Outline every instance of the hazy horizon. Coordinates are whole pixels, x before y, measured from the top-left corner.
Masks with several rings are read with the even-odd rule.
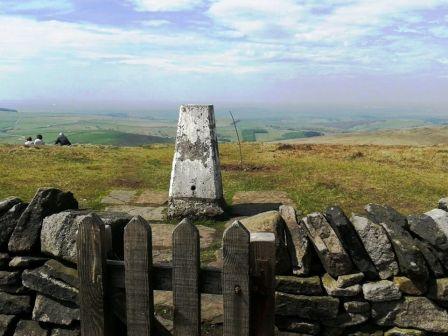
[[[144,0],[26,0],[22,1],[2,0],[0,4],[0,106],[31,112],[88,112],[177,113],[178,105],[186,103],[213,103],[218,110],[238,109],[247,117],[315,114],[393,116],[443,116],[448,110],[448,4],[446,0],[404,0],[390,1],[342,0],[302,1],[286,0],[172,0],[168,1]]]

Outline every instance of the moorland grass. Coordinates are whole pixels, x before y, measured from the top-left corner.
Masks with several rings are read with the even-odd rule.
[[[299,209],[307,213],[321,210],[328,205],[339,204],[348,212],[358,212],[369,202],[386,203],[406,214],[426,211],[436,206],[438,199],[448,195],[448,146],[413,147],[403,146],[321,145],[283,145],[256,143],[244,143],[243,148],[245,171],[238,170],[238,147],[234,144],[221,144],[220,149],[225,197],[229,202],[235,192],[249,190],[286,190]],[[52,186],[73,192],[83,207],[101,208],[100,199],[113,188],[168,190],[173,149],[173,145],[154,145],[143,147],[82,146],[64,147],[47,146],[39,149],[8,145],[1,145],[0,150],[0,199],[14,195],[26,200],[31,199],[38,187]]]

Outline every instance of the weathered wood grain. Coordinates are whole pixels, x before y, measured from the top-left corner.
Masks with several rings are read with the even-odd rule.
[[[223,243],[223,259],[222,282],[224,313],[224,318],[223,335],[226,336],[250,336],[250,274],[250,235],[248,230],[237,220],[224,232]]]
[[[78,266],[78,270],[80,285],[80,302],[81,334],[84,336],[109,336],[113,335],[112,324],[110,320],[111,315],[109,309],[110,308],[106,300],[106,283],[107,277],[105,231],[104,224],[98,216],[94,214],[89,214],[79,218],[79,226],[77,240]]]
[[[221,281],[222,272],[220,268],[204,266],[200,271],[200,292],[207,294],[222,294],[222,279]],[[152,281],[154,290],[172,291],[172,266],[169,264],[153,264]],[[114,288],[118,288],[125,289],[124,271],[124,262],[119,260],[108,260],[107,262],[109,278],[109,285]]]
[[[272,233],[251,233],[250,238],[252,288],[251,303],[251,321],[252,335],[263,336],[274,336],[275,332],[274,324],[275,316],[275,249],[275,235]]]
[[[152,266],[152,238],[150,225],[142,217],[137,216],[130,221],[125,228],[124,233],[124,256],[126,300],[127,332],[128,336],[147,336],[152,335],[154,314],[154,307],[153,292],[151,280]]]
[[[188,219],[184,219],[173,231],[173,265],[172,276],[174,315],[173,324],[174,336],[181,336],[185,335],[194,336],[200,336],[201,317],[200,302],[200,290],[199,286],[200,280],[200,254],[199,231]]]

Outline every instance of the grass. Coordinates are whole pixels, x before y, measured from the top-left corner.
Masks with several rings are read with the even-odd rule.
[[[448,146],[411,147],[407,146],[318,145],[302,145],[286,146],[258,143],[243,143],[244,162],[258,169],[243,171],[233,169],[223,170],[223,180],[226,200],[230,201],[235,192],[251,190],[285,190],[300,209],[306,213],[319,211],[332,204],[339,204],[348,212],[361,211],[364,205],[370,202],[389,204],[406,214],[423,212],[433,208],[441,197],[448,195]],[[53,186],[72,191],[83,207],[100,208],[100,199],[114,188],[167,190],[169,182],[173,145],[167,144],[142,147],[76,146],[69,148],[48,146],[40,149],[9,145],[0,145],[0,198],[16,195],[26,200],[31,199],[38,187]],[[220,145],[221,162],[225,168],[239,166],[238,147],[233,143]]]

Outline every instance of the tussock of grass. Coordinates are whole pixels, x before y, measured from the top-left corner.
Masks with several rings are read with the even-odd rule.
[[[243,144],[244,161],[248,165],[276,168],[239,171],[234,169],[222,171],[226,198],[229,202],[235,192],[251,190],[286,190],[298,207],[305,212],[318,211],[331,204],[339,204],[349,211],[361,211],[364,205],[370,202],[386,203],[407,214],[425,211],[434,207],[439,198],[448,195],[448,146],[415,147],[401,146],[323,145],[295,145],[279,151],[277,144]],[[78,146],[69,148],[48,146],[40,149],[5,145],[0,147],[0,199],[14,195],[29,201],[38,187],[53,186],[72,191],[84,207],[100,208],[100,198],[115,188],[168,190],[173,149],[173,145],[159,145],[140,147]],[[238,149],[235,144],[222,144],[220,149],[223,166],[237,166],[239,162]]]

